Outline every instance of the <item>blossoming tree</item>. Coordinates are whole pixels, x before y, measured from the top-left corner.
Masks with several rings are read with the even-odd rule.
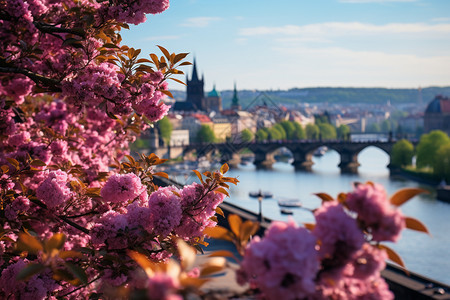
[[[177,69],[190,63],[183,61],[187,53],[174,54],[161,47],[162,56],[151,54],[149,59],[139,57],[140,50],[121,45],[120,29],[146,21],[146,14],[160,13],[169,7],[169,0],[61,0],[0,0],[0,237],[0,299],[106,299],[110,298],[177,299],[190,295],[206,281],[203,277],[222,268],[224,263],[212,261],[200,269],[192,269],[196,249],[205,244],[205,234],[234,241],[244,255],[239,274],[240,283],[249,282],[252,288],[258,288],[261,296],[271,299],[283,294],[288,299],[308,298],[315,299],[374,294],[384,299],[391,296],[379,275],[388,254],[392,259],[392,251],[380,245],[380,241],[395,241],[404,226],[426,231],[418,221],[404,217],[387,202],[381,187],[371,184],[358,186],[355,191],[334,201],[327,194],[320,194],[326,203],[315,212],[316,226],[298,227],[292,223],[274,223],[262,239],[256,237],[248,244],[258,225],[251,222],[238,222],[235,215],[230,223],[233,233],[216,226],[216,213],[221,214],[219,204],[223,201],[230,183],[237,184],[237,179],[224,176],[228,169],[226,164],[217,172],[196,173],[200,181],[179,189],[175,186],[157,187],[153,180],[155,176],[167,177],[156,167],[165,161],[152,154],[134,157],[126,150],[137,134],[165,116],[169,108],[162,100],[169,95],[166,81],[183,72]],[[391,204],[398,205],[418,191],[409,191],[391,199]]]
[[[127,23],[138,24],[144,22],[147,14],[160,13],[169,7],[169,0],[98,1],[90,0],[9,0],[0,2],[0,166],[0,221],[2,225],[0,243],[0,298],[18,299],[135,297],[139,295],[153,299],[162,299],[170,293],[201,285],[188,272],[191,265],[167,263],[173,254],[189,261],[191,254],[186,245],[197,246],[203,243],[204,229],[215,225],[215,214],[227,191],[228,183],[237,183],[235,179],[222,176],[228,168],[201,176],[202,181],[179,189],[173,186],[158,188],[153,182],[154,176],[168,176],[154,168],[165,161],[152,154],[134,158],[128,154],[128,146],[138,133],[167,114],[169,108],[162,99],[171,93],[167,89],[167,79],[179,80],[170,76],[184,73],[177,68],[190,63],[183,61],[187,53],[174,54],[161,47],[162,57],[152,54],[148,59],[139,57],[140,51],[121,44],[120,30],[128,27]],[[164,262],[174,267],[150,273],[138,265],[144,258],[154,263]]]

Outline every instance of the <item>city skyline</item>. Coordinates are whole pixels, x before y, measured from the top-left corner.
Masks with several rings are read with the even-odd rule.
[[[153,52],[161,55],[156,45],[160,45],[172,52],[189,52],[188,60],[196,59],[199,74],[205,76],[205,92],[210,91],[215,83],[217,90],[231,90],[236,82],[238,89],[270,90],[312,87],[365,87],[410,88],[450,85],[450,1],[442,0],[325,0],[311,1],[283,0],[276,3],[265,0],[228,1],[210,0],[172,0],[169,9],[158,16],[149,15],[147,22],[131,29],[122,31],[123,43],[136,48],[141,48],[144,57]],[[185,86],[170,83],[170,89],[185,90]],[[190,76],[192,71],[191,66],[181,69]]]

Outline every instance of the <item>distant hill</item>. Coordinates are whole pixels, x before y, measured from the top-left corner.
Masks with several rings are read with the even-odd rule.
[[[317,88],[296,88],[288,90],[267,91],[249,90],[239,90],[238,94],[242,107],[246,107],[258,97],[262,99],[270,100],[280,104],[313,103],[319,103],[323,102],[352,104],[350,103],[384,104],[389,100],[393,105],[398,104],[417,103],[419,95],[418,89],[398,89],[376,88],[334,88],[321,87]],[[428,103],[437,95],[443,95],[450,96],[450,86],[446,87],[432,87],[422,88],[422,98],[424,103]],[[232,90],[220,91],[223,101],[223,107],[227,109],[230,105],[233,94]],[[182,100],[186,98],[185,91],[172,91],[175,98]]]

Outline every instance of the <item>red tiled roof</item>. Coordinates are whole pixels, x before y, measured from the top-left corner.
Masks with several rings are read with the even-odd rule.
[[[198,120],[202,123],[212,122],[210,118],[208,116],[201,114],[193,114],[192,116]]]

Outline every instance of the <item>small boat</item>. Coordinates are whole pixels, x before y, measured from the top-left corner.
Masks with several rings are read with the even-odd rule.
[[[263,191],[259,190],[261,191],[255,191],[249,192],[249,196],[253,198],[260,198],[258,197],[267,198],[272,198],[273,196],[273,194],[271,192],[267,191]]]
[[[286,215],[293,215],[293,211],[289,209],[280,209],[280,213]]]
[[[292,208],[301,207],[302,205],[301,201],[298,199],[279,199],[278,201],[278,205],[281,207],[288,207]]]

